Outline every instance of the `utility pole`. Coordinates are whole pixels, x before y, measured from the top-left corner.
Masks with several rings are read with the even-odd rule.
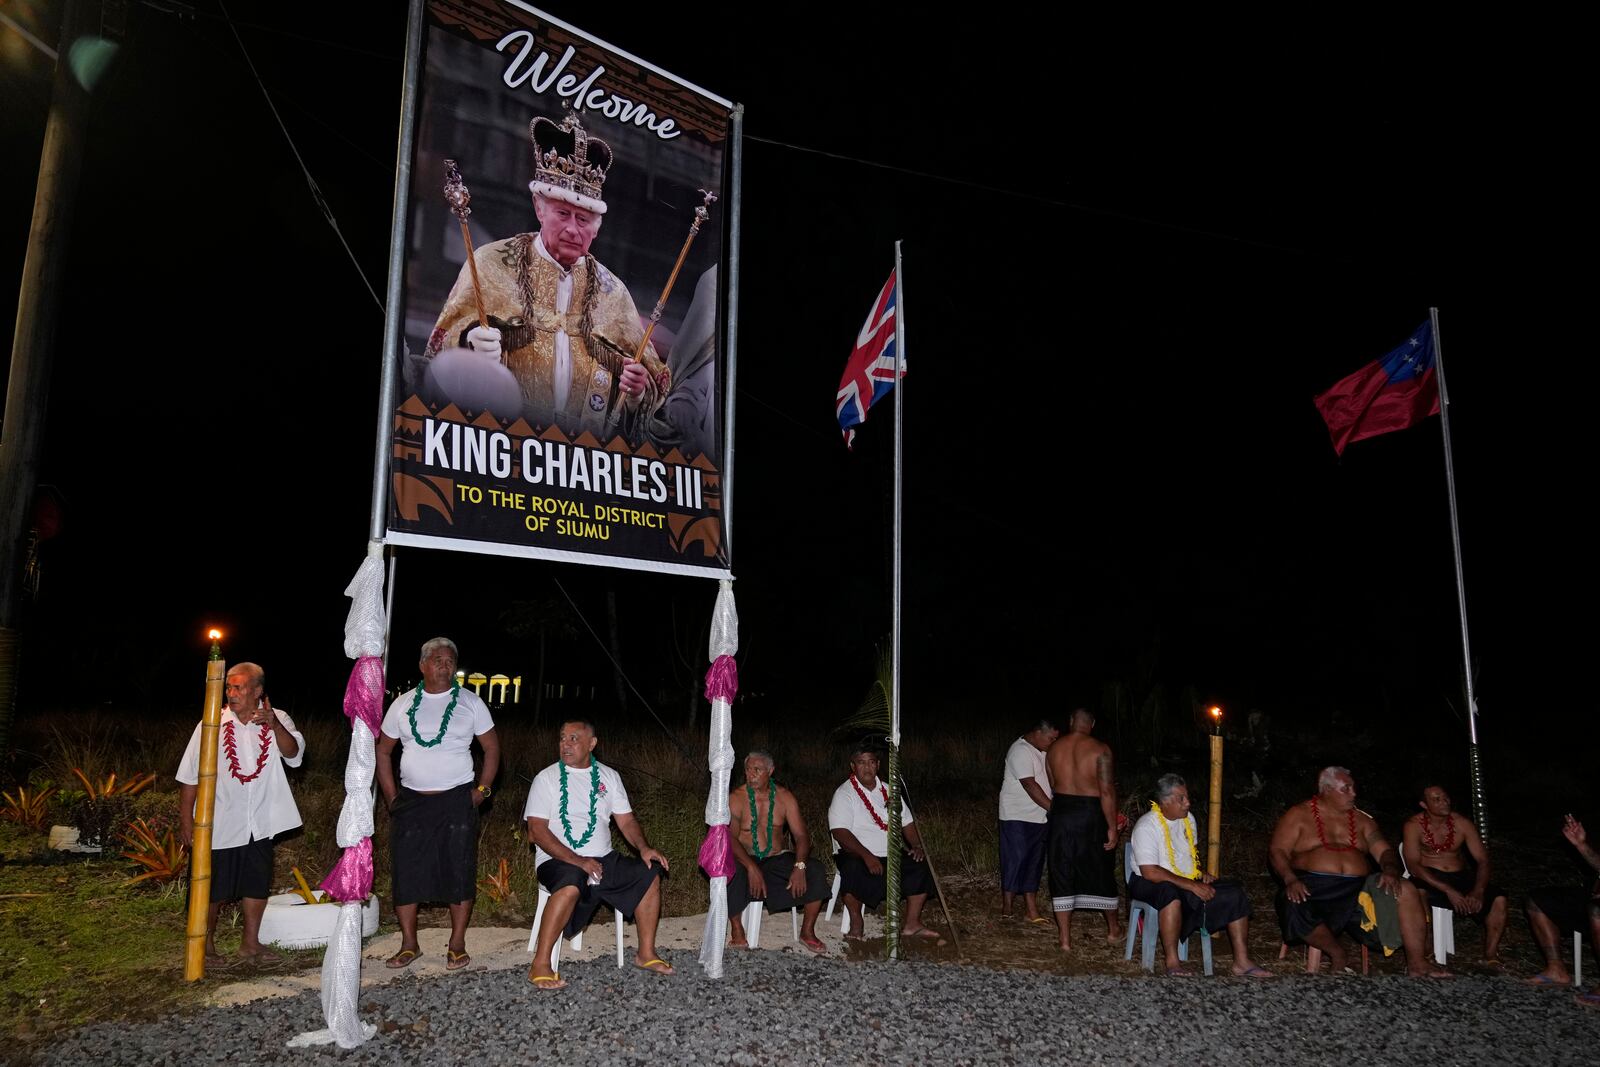
[[[66,0],[53,80],[52,99],[44,138],[31,226],[18,301],[18,309],[0,441],[0,758],[9,752],[20,668],[22,579],[32,505],[38,478],[59,299],[66,259],[72,209],[80,173],[90,93],[72,69],[73,47],[101,6],[93,0]]]

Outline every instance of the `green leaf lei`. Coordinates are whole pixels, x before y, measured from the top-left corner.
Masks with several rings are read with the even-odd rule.
[[[771,854],[773,847],[773,812],[776,801],[776,784],[769,779],[769,807],[766,830],[768,843],[765,850],[760,849],[757,831],[757,810],[754,790],[747,781],[746,786],[751,816],[751,836],[752,840],[751,855],[758,860],[764,859]]]
[[[572,829],[568,814],[569,796],[565,763],[561,763],[560,785],[559,816],[564,838],[569,847],[575,850],[587,844],[592,837],[597,825],[597,803],[600,790],[600,773],[598,761],[591,760],[589,809],[587,829],[579,839],[573,840]]]
[[[412,737],[419,745],[430,748],[439,745],[445,736],[460,694],[460,682],[452,683],[451,698],[443,715],[438,734],[431,740],[424,740],[417,731],[416,714],[422,700],[424,690],[423,683],[419,682],[416,688],[412,702],[407,714]]]

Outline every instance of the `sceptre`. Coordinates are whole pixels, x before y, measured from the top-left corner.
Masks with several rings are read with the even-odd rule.
[[[710,190],[700,189],[705,201],[694,210],[694,219],[664,288],[650,316],[650,321],[643,334],[633,358],[635,362],[641,360],[656,325],[659,321],[687,254],[701,226],[709,216],[709,206],[719,198]]]
[[[472,276],[474,295],[480,328],[489,329],[489,324],[484,309],[469,225],[467,219],[470,214],[470,193],[463,181],[456,161],[448,158],[445,162],[446,174],[444,186],[444,196],[451,212],[459,222],[465,248],[466,258]]]

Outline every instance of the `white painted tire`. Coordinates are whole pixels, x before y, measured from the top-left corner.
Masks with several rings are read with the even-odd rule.
[[[297,892],[269,896],[262,920],[259,935],[260,942],[290,949],[306,949],[326,946],[334,928],[341,904],[307,904]],[[378,897],[371,895],[362,910],[362,937],[368,937],[377,932],[379,914]]]

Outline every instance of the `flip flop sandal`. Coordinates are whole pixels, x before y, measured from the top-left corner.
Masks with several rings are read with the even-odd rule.
[[[447,958],[446,969],[452,971],[462,969],[468,966],[471,962],[471,957],[466,951],[458,952],[447,949]]]
[[[1037,916],[1027,920],[1030,924],[1053,927],[1056,925],[1053,921],[1042,916]]]
[[[1235,977],[1258,979],[1268,979],[1276,977],[1273,972],[1259,965],[1256,965],[1245,971],[1240,973]]]
[[[421,956],[420,951],[406,949],[399,952],[385,963],[389,969],[402,969],[407,967]]]
[[[670,977],[673,972],[665,972],[655,969],[655,965],[672,966],[667,961],[657,958],[639,962],[634,965],[639,969],[661,977]]]
[[[552,991],[566,987],[568,983],[554,975],[535,975],[530,972],[529,981],[538,989],[542,991]]]
[[[1570,987],[1571,982],[1559,982],[1541,973],[1524,980],[1525,983],[1536,987],[1567,988]]]

